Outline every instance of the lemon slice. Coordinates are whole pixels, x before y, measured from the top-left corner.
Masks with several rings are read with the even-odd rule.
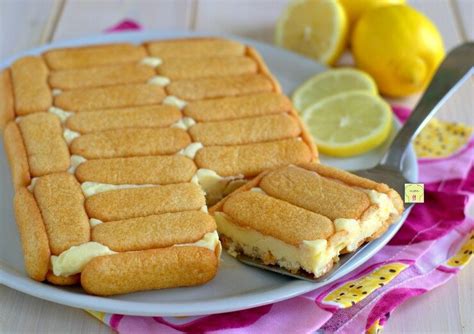
[[[365,91],[374,95],[377,95],[377,87],[375,82],[369,75],[362,71],[350,68],[340,68],[342,69],[328,70],[312,77],[297,88],[293,95],[293,104],[297,110],[302,111],[310,105],[320,101],[321,99],[344,92],[353,91]]]
[[[340,55],[345,47],[348,33],[348,24],[346,15],[342,6],[335,0],[292,0],[288,6],[280,17],[277,23],[275,37],[275,43],[280,46],[302,54],[328,64],[334,63]]]
[[[304,111],[303,118],[307,125],[321,153],[339,157],[348,157],[364,153],[378,146],[386,140],[390,133],[392,124],[392,115],[390,106],[382,99],[369,93],[357,91],[358,92],[351,92],[343,93],[324,99],[318,103],[312,105]]]

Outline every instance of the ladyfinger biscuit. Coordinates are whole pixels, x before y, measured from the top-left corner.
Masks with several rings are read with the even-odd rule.
[[[47,52],[43,55],[49,67],[56,70],[90,67],[136,62],[142,59],[147,55],[144,47],[130,44],[112,44],[108,45],[103,45],[74,48],[56,49]]]
[[[63,130],[59,119],[54,115],[50,113],[35,113],[21,118],[18,124],[24,141],[28,159],[30,171],[32,176],[40,176],[51,173],[65,171],[69,168],[70,162],[70,156],[68,148],[63,136]]]
[[[78,274],[67,276],[58,276],[54,275],[54,273],[50,271],[49,270],[46,276],[46,280],[50,283],[60,286],[65,286],[78,285],[80,282],[80,274]]]
[[[314,172],[295,166],[290,166],[275,170],[263,177],[260,183],[260,187],[269,195],[322,215],[334,220],[338,218],[355,219],[359,219],[363,213],[367,210],[370,205],[370,201],[368,195],[362,191],[336,180],[324,177]]]
[[[282,90],[280,85],[278,81],[272,74],[264,61],[262,57],[255,49],[251,47],[247,47],[246,50],[246,55],[254,60],[257,64],[259,73],[266,75],[271,81],[274,87],[274,91],[278,93],[282,93]]]
[[[169,247],[178,244],[192,243],[198,241],[207,233],[215,231],[216,227],[214,219],[209,215],[200,211],[187,211],[183,212],[168,213],[124,220],[100,224],[93,228],[92,233],[92,240],[102,244],[117,252],[133,251]]]
[[[39,281],[44,281],[49,268],[50,250],[48,242],[48,238],[40,211],[36,202],[32,194],[27,189],[22,187],[16,191],[14,199],[14,210],[21,241],[24,257],[25,268],[28,275],[33,279]]]
[[[173,80],[187,79],[191,79],[207,77],[237,75],[257,72],[257,65],[250,57],[235,56],[230,57],[217,57],[195,58],[170,58],[163,62],[157,69],[158,74],[165,76]]]
[[[84,196],[80,186],[75,177],[68,173],[55,173],[38,178],[34,190],[34,194],[42,215],[49,239],[50,248],[53,255],[57,255],[73,246],[90,241],[90,229],[89,220],[84,208]]]
[[[149,66],[132,63],[122,65],[114,66],[96,67],[77,69],[58,71],[52,72],[49,78],[49,83],[51,87],[64,90],[82,88],[98,87],[121,84],[144,83],[155,75],[155,72],[153,68]]]
[[[88,160],[78,166],[75,173],[80,182],[84,182],[88,181],[109,184],[169,184],[189,182],[195,173],[197,168],[192,160],[182,155],[171,155],[167,156],[153,156],[137,157]]]
[[[194,142],[201,142],[204,146],[211,145],[234,145],[254,143],[283,139],[298,136],[301,131],[295,119],[287,114],[281,114],[279,115],[274,115],[242,119],[238,120],[223,121],[204,123],[199,123],[190,128],[189,132]]]
[[[189,136],[184,130],[175,128],[134,128],[132,129],[126,129],[110,130],[85,134],[75,139],[71,144],[70,149],[73,154],[80,155],[88,159],[122,157],[173,154],[189,145],[191,141]]]
[[[243,55],[245,51],[245,46],[239,42],[217,38],[194,38],[192,39],[169,40],[161,41],[153,41],[147,43],[147,49],[151,55],[166,59],[169,58],[176,58],[191,57],[195,58],[223,56],[232,56]]]
[[[27,154],[20,131],[16,122],[12,121],[6,125],[4,132],[4,142],[6,154],[8,159],[11,171],[14,188],[29,186],[31,180]]]
[[[277,141],[263,143],[234,146],[217,146],[205,147],[198,151],[195,158],[195,162],[199,168],[211,169],[221,176],[226,176],[243,175],[247,177],[254,176],[266,169],[278,167],[289,164],[296,164],[311,161],[312,157],[311,153],[307,145],[303,142],[297,139],[286,139]]]
[[[14,100],[12,84],[11,79],[11,74],[9,69],[4,69],[0,74],[0,131],[4,129],[7,123],[12,120],[15,116],[14,105]]]
[[[210,281],[216,274],[218,266],[218,259],[212,251],[205,247],[173,247],[133,252],[129,252],[97,257],[90,261],[83,270],[81,276],[81,284],[88,293],[104,296],[127,293],[146,290],[199,285]]]
[[[292,108],[291,102],[286,96],[273,92],[266,92],[257,94],[235,97],[229,97],[191,102],[185,107],[183,112],[185,116],[191,117],[197,121],[202,122],[230,120],[258,116],[276,114],[284,112],[289,112]]]
[[[15,110],[17,115],[25,115],[31,113],[45,111],[52,105],[52,97],[50,89],[47,82],[48,74],[48,69],[45,63],[41,57],[27,56],[14,62],[11,67],[11,72],[15,103]]]
[[[231,220],[239,225],[259,232],[295,246],[299,246],[304,240],[328,239],[335,231],[332,221],[326,217],[275,198],[256,192],[249,191],[238,193],[229,197],[225,202],[222,209],[223,212],[233,219]]]
[[[245,75],[206,78],[182,80],[171,82],[166,88],[168,94],[176,96],[179,98],[187,100],[197,100],[230,96],[234,96],[245,95],[254,93],[267,92],[272,91],[273,87],[271,81],[265,76],[258,74],[243,74]]]
[[[371,189],[381,193],[384,193],[392,200],[393,204],[399,213],[402,213],[404,209],[403,201],[398,193],[385,184],[376,182],[353,174],[340,169],[320,164],[310,163],[305,163],[300,165],[300,167],[310,170],[314,171],[320,175],[329,178],[335,179],[345,183],[350,186],[362,188],[367,189]]]
[[[126,107],[146,105],[159,103],[164,99],[165,95],[164,89],[160,86],[148,84],[130,84],[128,85],[122,85],[94,88],[77,89],[64,92],[58,96],[55,97],[54,102],[55,106],[66,110],[75,111],[85,111],[89,110]]]
[[[85,133],[92,132],[115,129],[146,127],[154,128],[157,127],[167,127],[178,121],[182,116],[180,110],[176,107],[165,105],[152,105],[146,106],[116,109],[100,110],[92,112],[82,112],[76,113],[67,119],[66,123],[66,127],[74,131],[81,133]]]
[[[86,210],[90,217],[105,221],[110,221],[141,217],[165,213],[194,210],[198,210],[205,205],[205,197],[200,187],[193,183],[183,183],[153,187],[148,187],[116,190],[99,193],[87,198],[85,204]]]

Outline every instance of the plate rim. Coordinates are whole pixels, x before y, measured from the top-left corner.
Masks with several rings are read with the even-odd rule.
[[[208,315],[242,310],[265,305],[292,298],[329,284],[357,268],[375,255],[378,250],[388,243],[401,226],[402,222],[392,225],[384,235],[372,243],[374,249],[369,253],[361,253],[355,261],[356,265],[345,267],[341,274],[326,282],[318,284],[295,280],[277,288],[259,292],[257,301],[251,294],[201,301],[165,303],[116,300],[105,297],[72,294],[66,288],[58,287],[31,280],[22,273],[10,268],[5,262],[0,261],[0,283],[11,288],[38,298],[65,305],[85,309],[93,309],[100,312],[145,316],[183,316]],[[308,58],[267,43],[244,37],[228,34],[202,31],[194,32],[177,30],[169,31],[159,31],[148,30],[136,32],[121,32],[56,41],[16,53],[0,62],[0,70],[7,67],[18,58],[28,55],[36,55],[53,48],[77,46],[89,44],[95,44],[119,42],[128,42],[135,43],[155,39],[163,39],[189,37],[200,37],[219,36],[241,41],[252,46],[271,48],[281,53],[299,57],[324,68],[324,66]],[[413,181],[418,180],[418,167],[416,161],[416,156],[411,143],[407,150],[406,158],[412,173],[411,177]]]

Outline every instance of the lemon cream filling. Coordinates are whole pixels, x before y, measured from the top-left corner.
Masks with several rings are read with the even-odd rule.
[[[193,246],[206,248],[212,251],[212,252],[216,252],[217,257],[220,257],[222,248],[221,245],[217,231],[212,231],[214,232],[209,232],[204,235],[203,238],[193,243],[176,244],[172,247],[189,246]]]
[[[183,109],[187,104],[187,102],[178,98],[175,96],[170,95],[170,96],[165,97],[165,98],[162,103],[168,105],[174,106],[180,109]]]
[[[276,264],[290,271],[295,272],[302,268],[306,271],[313,274],[317,277],[323,275],[331,266],[334,260],[336,260],[340,250],[345,246],[340,244],[335,247],[323,239],[303,241],[299,246],[292,245],[270,236],[265,235],[257,231],[234,224],[226,214],[221,212],[215,212],[215,218],[219,233],[231,239],[228,245],[228,250],[231,255],[235,257],[241,252],[251,257],[262,259],[265,263]]]
[[[80,273],[89,261],[96,257],[106,255],[114,254],[116,253],[100,243],[94,242],[87,242],[78,246],[74,246],[63,252],[58,256],[51,256],[51,262],[53,273],[57,276],[68,276]]]
[[[99,193],[109,191],[123,189],[153,187],[158,185],[146,184],[141,185],[133,184],[119,184],[119,185],[91,182],[87,181],[83,183],[82,182],[81,187],[85,197],[89,197]]]
[[[37,181],[38,177],[33,177],[30,182],[30,183],[27,187],[27,189],[31,192],[33,192],[35,186]]]
[[[194,159],[198,151],[204,147],[201,142],[196,142],[189,144],[187,147],[179,151],[178,154],[184,155],[185,156],[191,159]]]
[[[184,117],[172,125],[170,126],[174,128],[179,128],[185,130],[187,130],[197,123],[195,121],[193,118],[189,117]],[[201,146],[200,148],[202,148]],[[202,147],[202,144],[201,145]]]
[[[62,90],[60,89],[55,88],[53,89],[52,90],[52,94],[53,98],[54,96],[58,96],[62,94]]]
[[[146,57],[141,60],[141,64],[153,67],[157,67],[162,64],[162,59],[157,57]]]
[[[55,107],[51,107],[47,110],[51,113],[55,115],[60,119],[61,123],[64,123],[68,118],[74,114],[73,112],[64,111],[63,109]]]
[[[90,226],[93,227],[97,226],[98,225],[103,223],[103,221],[95,218],[90,218],[89,221]]]
[[[74,174],[78,166],[87,160],[83,157],[79,155],[71,155],[70,160],[70,166],[68,170],[69,173]]]
[[[68,145],[69,144],[72,142],[72,141],[80,136],[80,133],[73,131],[67,128],[65,128],[63,132],[63,136]]]
[[[89,261],[96,257],[105,255],[118,254],[106,246],[94,241],[90,241],[80,245],[74,246],[63,252],[58,256],[51,256],[51,264],[53,272],[56,276],[62,276],[64,277],[76,274],[82,272],[82,271]],[[203,247],[215,252],[218,257],[220,257],[222,247],[216,230],[205,234],[201,239],[193,243],[176,244],[171,247],[186,246],[190,246]]]
[[[351,252],[355,250],[361,242],[372,235],[383,226],[385,222],[389,219],[392,214],[399,214],[390,198],[386,194],[378,192],[374,190],[364,189],[360,189],[368,195],[372,204],[378,207],[374,210],[370,210],[365,214],[364,214],[360,220],[340,218],[334,220],[336,231],[340,231],[343,230],[348,232],[348,239],[347,250]]]
[[[168,77],[162,76],[155,76],[148,80],[148,84],[156,85],[161,86],[167,86],[171,81]]]
[[[214,203],[221,198],[226,195],[232,192],[242,185],[246,183],[246,181],[242,175],[235,176],[229,177],[223,177],[219,175],[214,171],[209,169],[202,168],[197,170],[191,181],[192,182],[200,186],[206,194],[207,199],[208,203]]]

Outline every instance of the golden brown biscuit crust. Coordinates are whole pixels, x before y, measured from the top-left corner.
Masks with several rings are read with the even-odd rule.
[[[232,221],[243,227],[251,228],[265,235],[271,236],[297,247],[305,240],[328,239],[335,231],[332,221],[324,216],[296,206],[284,201],[256,192],[247,191],[238,193],[230,196],[224,204],[222,210],[224,213],[231,217]]]
[[[4,132],[4,142],[6,154],[8,159],[12,176],[13,184],[15,188],[28,186],[31,180],[27,154],[19,128],[15,121],[11,121],[6,125]]]
[[[202,122],[218,121],[239,119],[258,116],[277,114],[290,111],[292,107],[291,102],[286,96],[273,92],[264,92],[255,94],[233,97],[228,97],[190,102],[183,110],[184,115],[191,117],[197,121]]]
[[[52,255],[57,255],[73,246],[81,244],[90,241],[90,229],[89,220],[84,208],[84,197],[80,185],[74,177],[68,173],[55,173],[38,178],[34,190],[34,194],[42,215],[48,236]]]
[[[103,192],[87,198],[85,204],[86,209],[90,217],[99,219],[103,221],[111,221],[120,220],[164,213],[194,210],[198,210],[205,205],[205,197],[200,187],[192,183],[182,183],[179,184],[130,189],[125,189]]]
[[[236,96],[264,92],[268,92],[273,90],[273,86],[271,82],[266,76],[258,74],[246,74],[242,75],[207,78],[191,79],[175,81],[171,82],[166,88],[167,93],[178,97],[179,98],[190,101],[223,97],[228,96]]]
[[[199,285],[210,281],[216,274],[218,266],[218,260],[214,252],[206,248],[186,246],[188,247],[173,247],[132,252],[128,252],[105,256],[96,257],[86,265],[81,275],[81,282],[84,289],[89,293],[104,296],[127,293],[146,290]]]
[[[17,115],[24,115],[36,112],[46,111],[52,104],[52,96],[47,81],[49,71],[44,61],[41,57],[27,56],[15,61],[11,66],[11,74],[13,85],[13,89],[15,101],[15,111]]]
[[[165,95],[164,89],[160,86],[148,84],[129,84],[125,85],[121,85],[93,88],[85,88],[66,91],[54,98],[54,105],[68,111],[85,111],[97,109],[117,108],[155,104],[159,103],[164,99]]]
[[[299,140],[295,139],[287,139],[283,140],[262,143],[233,146],[217,146],[205,147],[198,151],[195,158],[195,162],[199,168],[205,168],[213,170],[218,174],[222,176],[233,176],[242,174],[246,177],[254,176],[265,170],[282,166],[289,164],[295,164],[312,161],[312,156],[310,150],[306,144]]]
[[[175,128],[134,128],[132,129],[124,129],[110,130],[85,134],[72,141],[70,148],[72,154],[80,155],[88,159],[104,158],[125,157],[157,155],[174,154],[191,143],[190,137],[184,130]]]
[[[4,129],[7,123],[15,117],[13,89],[11,79],[11,72],[8,68],[0,72],[0,131]]]
[[[160,41],[151,41],[146,44],[148,51],[152,56],[156,56],[164,59],[173,58],[191,57],[195,58],[202,57],[233,56],[243,55],[245,51],[245,46],[238,42],[230,40],[218,38],[191,38],[187,39],[164,40]]]
[[[155,156],[101,159],[89,160],[79,165],[76,170],[75,174],[80,182],[84,182],[88,181],[111,184],[159,184],[164,185],[178,183],[189,182],[196,172],[197,168],[192,160],[182,155],[171,155],[169,156]]]
[[[93,112],[80,112],[76,113],[67,119],[66,123],[66,127],[74,131],[81,133],[85,133],[108,130],[129,128],[158,127],[167,127],[178,121],[182,116],[180,110],[176,107],[164,105],[151,105],[149,106],[133,107],[127,108],[115,109],[97,110]]]
[[[52,173],[65,171],[69,168],[70,162],[70,156],[68,148],[63,136],[63,130],[59,119],[54,115],[50,113],[38,113],[22,117],[18,124],[21,132],[28,158],[30,170],[32,176],[40,176]]]
[[[187,211],[183,212],[168,213],[99,224],[92,229],[92,240],[107,246],[112,250],[118,252],[133,251],[169,247],[178,244],[193,243],[201,239],[205,234],[216,230],[216,225],[214,219],[206,213],[199,211]]]
[[[48,81],[51,87],[64,90],[83,88],[99,87],[113,85],[139,83],[144,83],[155,75],[154,69],[149,66],[133,63],[115,66],[95,67],[58,71],[52,72]]]
[[[33,279],[39,281],[44,281],[49,268],[50,252],[48,238],[41,214],[37,204],[32,194],[25,188],[18,188],[15,194],[14,203],[14,209],[17,225],[19,232],[23,251],[25,267],[27,274]]]
[[[174,58],[166,59],[157,69],[158,74],[170,78],[171,80],[190,79],[234,75],[239,75],[249,73],[255,73],[257,70],[257,65],[250,57],[234,56],[232,57],[220,57],[190,58]]]
[[[133,62],[137,62],[147,56],[146,51],[143,46],[137,46],[130,44],[123,43],[119,44],[115,44],[91,46],[70,48],[56,49],[48,51],[43,55],[49,67],[55,70],[60,70],[78,68],[102,66],[109,65]]]
[[[274,197],[322,215],[334,220],[338,218],[359,219],[364,212],[370,205],[370,201],[367,195],[363,192],[333,179],[323,177],[316,173],[296,166],[289,166],[280,168],[271,172],[262,178],[259,185],[267,194]]]
[[[77,274],[69,276],[63,277],[65,276],[59,276],[53,275],[55,274],[50,271],[49,270],[46,276],[46,279],[49,283],[60,286],[67,286],[76,285],[80,284],[80,274]]]
[[[241,119],[237,120],[202,123],[198,123],[189,129],[189,133],[195,142],[201,142],[204,146],[219,145],[235,145],[248,144],[275,140],[279,140],[298,136],[301,131],[295,119],[287,114],[283,114]]]

